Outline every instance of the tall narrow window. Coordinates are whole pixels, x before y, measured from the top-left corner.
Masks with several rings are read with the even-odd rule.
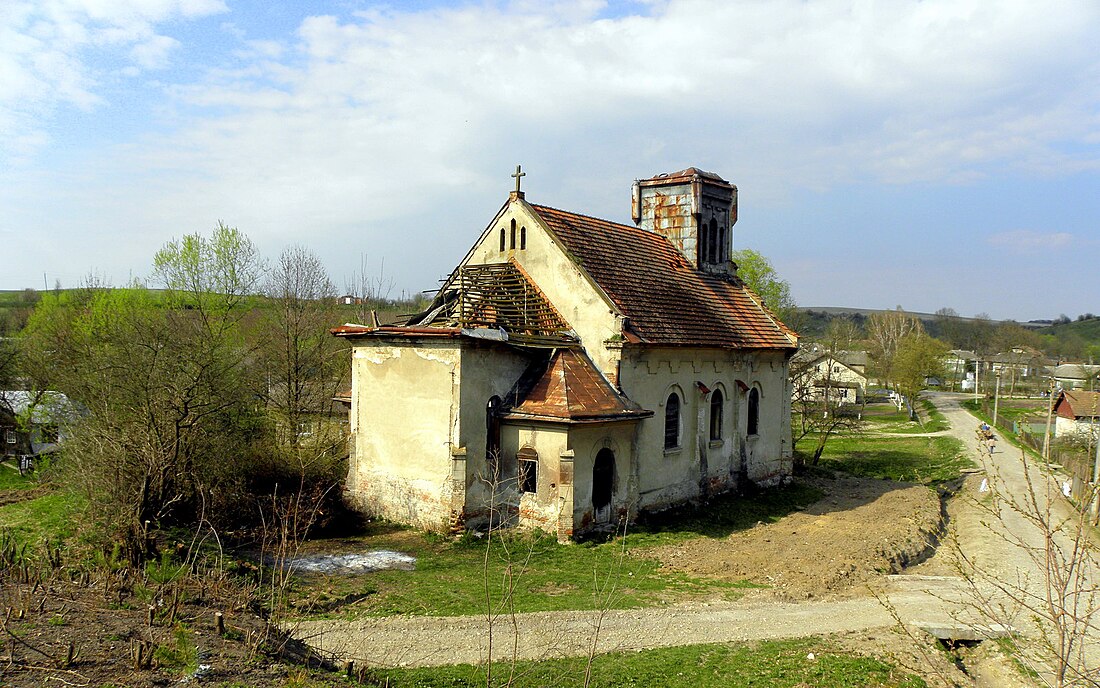
[[[506,230],[502,227],[499,232],[499,250],[503,253],[506,249]]]
[[[712,218],[709,224],[709,229],[707,233],[708,247],[708,262],[713,263],[718,262],[718,229],[716,219]]]
[[[759,390],[754,387],[748,392],[748,407],[747,430],[747,435],[757,435],[759,422]]]
[[[723,422],[724,400],[721,390],[716,390],[712,393],[710,405],[710,440],[721,440],[723,432]]]
[[[537,493],[538,462],[538,454],[532,447],[523,447],[517,452],[518,470],[518,480],[520,490],[525,493]]]
[[[509,249],[516,249],[516,239],[517,227],[516,222],[513,218],[510,225],[510,236]]]
[[[520,245],[519,247],[521,250],[526,249],[526,230],[525,226],[520,226]]]
[[[680,446],[680,399],[676,393],[672,391],[667,398],[665,408],[664,449],[673,449]]]
[[[729,248],[728,229],[724,225],[719,228],[718,237],[718,251],[717,262],[727,262],[729,259]]]

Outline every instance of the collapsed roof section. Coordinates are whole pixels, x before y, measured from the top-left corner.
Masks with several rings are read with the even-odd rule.
[[[506,263],[471,265],[461,265],[453,272],[426,313],[415,316],[406,324],[415,327],[457,328],[464,331],[497,330],[507,334],[506,340],[520,345],[560,347],[574,343],[577,339],[568,324],[518,265],[511,261]]]

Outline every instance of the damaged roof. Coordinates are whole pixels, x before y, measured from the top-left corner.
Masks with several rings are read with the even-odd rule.
[[[509,398],[515,400],[511,409],[502,417],[517,419],[540,419],[553,421],[579,423],[637,419],[652,416],[654,412],[643,409],[613,388],[583,353],[573,349],[558,349],[549,358],[532,364],[517,383]]]
[[[576,262],[608,296],[628,321],[623,335],[631,342],[631,334],[641,343],[659,345],[762,349],[793,349],[797,347],[797,336],[766,308],[759,297],[737,277],[705,273],[693,267],[667,238],[638,228],[534,204],[533,209],[561,242]]]

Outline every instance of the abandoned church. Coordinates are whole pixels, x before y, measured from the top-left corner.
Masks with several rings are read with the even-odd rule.
[[[633,227],[526,202],[517,167],[515,189],[443,285],[430,307],[401,325],[345,325],[332,331],[352,343],[351,448],[347,493],[351,502],[369,514],[442,532],[497,521],[550,531],[562,539],[637,515],[731,490],[746,480],[769,486],[791,474],[789,362],[798,340],[739,279],[731,259],[732,227],[737,217],[737,188],[716,175],[693,168],[634,182],[632,205]]]

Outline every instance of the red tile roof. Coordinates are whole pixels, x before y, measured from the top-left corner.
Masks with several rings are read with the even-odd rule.
[[[625,340],[658,345],[685,345],[722,348],[793,349],[797,347],[797,335],[780,322],[739,279],[709,274],[696,270],[665,237],[638,228],[567,212],[544,206],[531,206],[579,264],[629,320]]]
[[[1100,392],[1077,390],[1067,390],[1062,392],[1055,405],[1054,413],[1059,416],[1072,419],[1081,418],[1093,418],[1100,417]]]
[[[518,419],[539,419],[566,422],[604,422],[617,419],[627,420],[651,416],[652,412],[643,409],[616,391],[583,353],[572,349],[559,349],[546,361],[532,365],[517,384],[515,395],[519,400],[504,417]]]

